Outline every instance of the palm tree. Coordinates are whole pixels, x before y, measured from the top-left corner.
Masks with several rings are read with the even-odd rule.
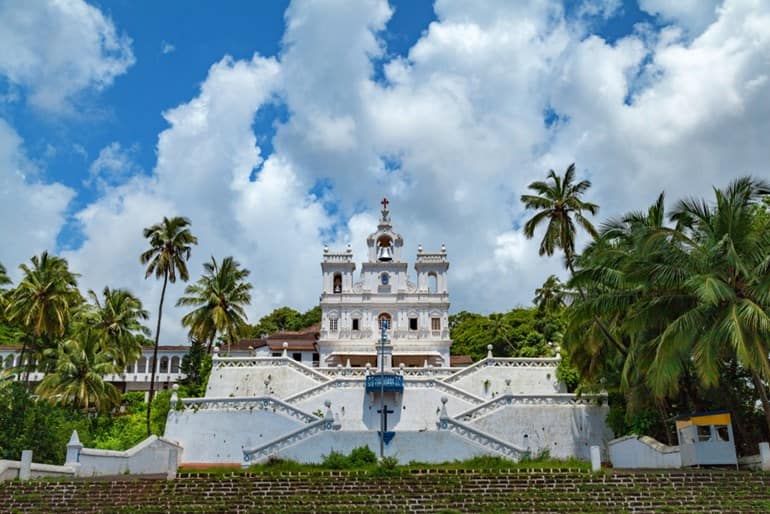
[[[12,283],[10,279],[7,274],[6,268],[0,262],[0,320],[3,319],[4,310],[6,305],[6,296],[7,290],[3,287]]]
[[[715,189],[716,202],[712,207],[702,200],[688,199],[680,201],[671,216],[678,229],[677,243],[685,250],[676,254],[681,275],[679,279],[681,292],[689,301],[686,308],[664,329],[657,340],[655,360],[649,374],[651,386],[657,394],[664,394],[674,389],[684,366],[683,361],[691,360],[702,383],[707,387],[716,385],[725,362],[734,357],[751,374],[765,414],[767,426],[770,431],[770,406],[764,381],[770,380],[769,342],[770,331],[770,220],[758,206],[770,193],[770,183],[746,177],[736,180],[723,190]],[[672,358],[685,354],[688,359]]]
[[[527,187],[535,191],[538,195],[522,195],[521,200],[527,209],[537,210],[534,216],[524,224],[524,234],[529,239],[533,238],[536,229],[543,224],[547,224],[546,232],[540,244],[539,254],[552,256],[557,247],[564,251],[566,267],[573,272],[575,252],[575,239],[577,232],[575,221],[594,238],[598,234],[593,225],[582,213],[587,212],[594,216],[598,211],[598,205],[580,200],[581,196],[591,185],[590,180],[583,180],[575,184],[575,164],[571,163],[567,169],[563,178],[557,175],[553,170],[549,170],[548,181],[534,181]]]
[[[93,306],[85,310],[83,316],[85,323],[92,328],[102,342],[102,346],[114,356],[117,368],[123,370],[128,363],[134,361],[141,353],[141,343],[138,335],[148,336],[151,331],[140,323],[148,318],[148,312],[142,308],[141,300],[124,289],[112,289],[105,287],[102,292],[103,300],[91,289],[88,293],[93,302]]]
[[[554,275],[550,275],[546,280],[541,287],[535,290],[535,297],[533,301],[539,311],[551,313],[557,311],[565,306],[565,295],[564,286],[561,282],[558,277]]]
[[[6,268],[0,262],[0,292],[5,292],[5,289],[2,289],[2,285],[3,286],[10,284],[11,282],[10,278],[8,277]]]
[[[78,331],[58,347],[56,364],[53,372],[47,374],[37,388],[37,392],[41,397],[53,400],[64,405],[70,405],[87,411],[92,407],[99,411],[103,411],[120,403],[120,392],[111,384],[104,381],[104,375],[118,372],[112,354],[103,348],[99,334],[95,330],[80,326]]]
[[[190,220],[184,217],[164,218],[162,222],[144,229],[143,233],[145,238],[149,241],[150,249],[141,254],[140,260],[143,265],[147,265],[145,279],[154,274],[157,279],[163,279],[154,344],[150,390],[147,406],[147,434],[151,436],[150,420],[152,399],[154,395],[155,374],[163,305],[167,283],[176,281],[177,275],[184,281],[190,279],[186,264],[190,256],[192,245],[197,244],[197,239],[189,230]]]
[[[74,308],[82,302],[82,298],[77,289],[77,275],[69,271],[67,261],[59,257],[49,255],[47,251],[38,256],[32,256],[31,267],[25,264],[19,265],[24,275],[16,288],[9,292],[5,312],[8,321],[25,332],[24,344],[22,348],[21,360],[23,364],[29,341],[33,344],[32,350],[36,357],[40,357],[44,349],[50,346],[52,339],[64,336],[70,324]],[[30,369],[27,365],[27,380]]]
[[[194,284],[188,285],[185,290],[185,295],[178,300],[177,306],[188,306],[196,308],[182,318],[182,324],[189,328],[191,338],[197,338],[202,341],[207,341],[207,348],[209,352],[218,332],[229,345],[233,342],[237,342],[246,324],[246,315],[244,307],[250,303],[252,285],[245,281],[250,272],[246,269],[240,269],[240,264],[231,257],[225,257],[220,265],[212,255],[210,262],[204,263],[204,275]]]
[[[535,231],[540,225],[547,224],[544,236],[540,243],[539,254],[552,256],[557,247],[564,252],[566,266],[574,276],[575,240],[577,232],[576,222],[595,239],[599,235],[591,222],[583,215],[584,211],[594,216],[598,211],[598,205],[580,199],[592,184],[588,179],[575,183],[575,163],[568,166],[563,177],[558,176],[554,170],[549,170],[547,181],[534,181],[527,187],[535,191],[538,195],[522,195],[521,200],[527,209],[538,210],[524,225],[524,234],[529,239],[533,238]],[[598,316],[594,321],[600,332],[620,350],[624,352],[625,348],[611,332]],[[578,288],[579,295],[585,302],[586,296],[582,289]]]

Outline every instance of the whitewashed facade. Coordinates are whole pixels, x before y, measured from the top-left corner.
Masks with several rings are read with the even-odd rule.
[[[355,276],[356,266],[350,246],[343,252],[336,253],[324,248],[322,266],[323,289],[321,294],[322,324],[318,346],[321,362],[328,366],[345,365],[358,366],[375,365],[377,361],[376,343],[384,326],[392,346],[392,365],[397,366],[403,363],[408,367],[429,365],[441,367],[449,366],[450,341],[448,322],[449,298],[447,276],[449,265],[445,245],[438,252],[428,253],[419,246],[414,266],[416,281],[410,280],[408,264],[402,260],[403,237],[393,230],[389,209],[383,207],[377,230],[367,237],[368,257],[362,265],[359,280]]]
[[[345,453],[363,444],[378,452],[382,423],[389,440],[382,453],[402,461],[443,462],[485,454],[502,456],[515,460],[547,451],[552,457],[590,459],[590,446],[599,446],[606,457],[606,443],[613,437],[605,422],[608,408],[606,395],[577,397],[567,392],[557,377],[559,356],[544,358],[497,358],[489,351],[487,358],[462,368],[450,367],[448,263],[445,246],[437,253],[426,253],[419,246],[414,268],[417,280],[410,280],[407,263],[402,261],[403,238],[393,230],[386,201],[376,231],[367,238],[368,255],[357,278],[351,248],[336,254],[324,248],[322,261],[321,326],[317,345],[318,357],[310,363],[293,355],[286,342],[281,352],[254,349],[249,356],[215,356],[205,398],[179,399],[177,408],[170,410],[164,437],[183,445],[183,464],[252,464],[274,456],[316,463],[333,450]],[[382,327],[388,336],[379,355]]]

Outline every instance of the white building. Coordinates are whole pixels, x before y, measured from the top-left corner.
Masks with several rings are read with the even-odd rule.
[[[153,350],[153,346],[144,346],[140,357],[134,362],[130,363],[122,373],[105,375],[104,380],[114,384],[121,392],[142,391],[149,391],[151,379],[151,365]],[[156,390],[168,389],[175,383],[185,377],[180,369],[182,359],[189,349],[189,346],[159,346],[156,367]],[[7,346],[0,346],[0,369],[10,369],[21,365],[21,345],[11,345]],[[29,376],[30,382],[35,383],[40,382],[46,374],[39,371],[32,371]],[[24,380],[25,376],[18,375],[16,380]]]
[[[334,253],[324,248],[322,267],[323,287],[320,303],[322,311],[322,325],[318,347],[321,362],[328,366],[345,365],[357,366],[375,365],[377,360],[376,343],[383,327],[386,331],[392,346],[392,365],[411,367],[429,365],[441,367],[449,366],[450,341],[448,323],[449,298],[447,284],[447,272],[449,265],[444,244],[438,253],[425,253],[419,245],[415,263],[416,283],[410,280],[407,263],[402,260],[403,238],[393,230],[389,211],[383,207],[377,230],[367,237],[368,260],[361,265],[360,280],[356,281],[354,273],[356,268],[350,246],[343,253]]]
[[[350,248],[340,253],[323,250],[321,307],[322,319],[318,338],[282,342],[280,333],[252,345],[245,356],[213,356],[213,366],[205,397],[177,400],[179,409],[170,409],[164,437],[183,445],[182,463],[203,465],[240,463],[245,466],[274,456],[316,463],[333,450],[345,453],[365,444],[377,453],[384,438],[383,454],[403,461],[443,462],[483,455],[501,455],[515,460],[547,451],[551,456],[590,459],[590,446],[599,445],[604,453],[612,434],[605,422],[608,409],[605,395],[577,397],[567,392],[556,376],[559,358],[496,358],[489,352],[487,358],[462,368],[451,366],[448,321],[447,257],[443,244],[440,253],[426,253],[419,247],[415,264],[416,281],[410,281],[407,264],[402,260],[403,239],[392,227],[386,200],[377,230],[367,238],[368,260],[362,264],[359,281],[354,280],[356,268]],[[383,327],[387,336],[382,348],[380,338]]]

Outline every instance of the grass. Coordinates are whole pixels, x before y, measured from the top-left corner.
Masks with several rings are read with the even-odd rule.
[[[547,455],[515,462],[501,457],[491,456],[480,456],[469,459],[438,464],[417,462],[413,461],[405,465],[399,465],[394,458],[386,458],[377,463],[376,457],[367,447],[355,448],[348,456],[332,451],[321,463],[313,464],[301,463],[287,459],[271,458],[265,463],[252,465],[247,468],[220,467],[183,469],[179,473],[197,473],[217,475],[242,474],[321,473],[329,471],[352,471],[377,476],[396,476],[409,474],[415,470],[568,470],[590,470],[590,463],[573,458],[563,460],[551,458]]]

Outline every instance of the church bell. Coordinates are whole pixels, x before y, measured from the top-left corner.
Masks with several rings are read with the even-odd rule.
[[[393,260],[393,254],[392,247],[388,246],[382,246],[378,248],[378,260],[384,262],[388,262]]]

